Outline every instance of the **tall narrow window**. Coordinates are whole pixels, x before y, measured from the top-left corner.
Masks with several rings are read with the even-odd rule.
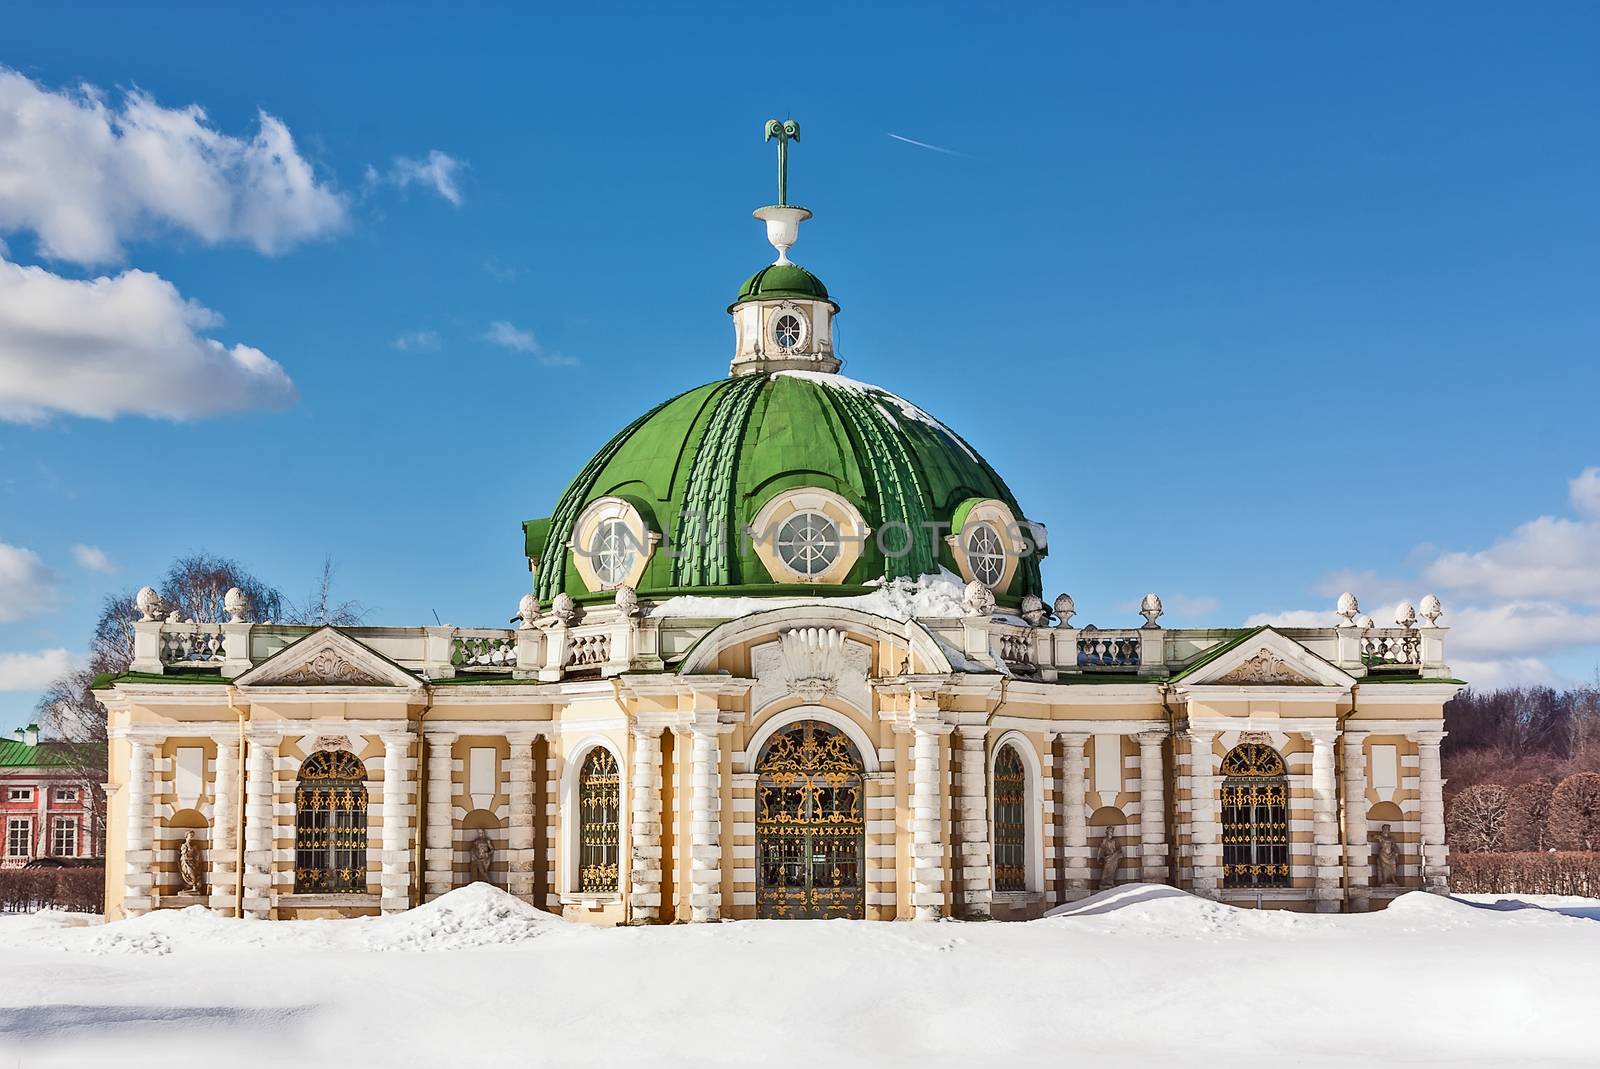
[[[78,852],[78,821],[72,817],[58,817],[53,820],[51,854],[58,857],[75,857]]]
[[[6,841],[6,856],[10,858],[27,858],[31,856],[32,844],[32,826],[30,818],[8,818]]]
[[[580,824],[579,889],[583,892],[613,893],[619,890],[618,844],[619,837],[620,782],[617,760],[609,750],[596,745],[588,754],[583,764],[579,782],[579,812]]]
[[[1001,748],[995,762],[994,783],[995,888],[1001,892],[1026,890],[1026,780],[1023,762],[1015,747],[1008,743]]]
[[[1224,886],[1240,888],[1288,887],[1290,881],[1287,784],[1283,759],[1271,746],[1246,742],[1231,749],[1223,760],[1221,769],[1224,780],[1221,790]]]
[[[342,751],[320,751],[311,755],[302,766],[296,792],[296,852],[295,889],[297,893],[362,893],[367,889],[367,796],[364,765],[353,753]]]

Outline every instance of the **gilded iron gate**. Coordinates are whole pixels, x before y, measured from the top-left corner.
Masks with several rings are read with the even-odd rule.
[[[757,801],[758,915],[763,918],[865,918],[865,857],[864,783],[860,761],[845,735],[819,721],[800,721],[781,730],[768,745],[758,764]]]
[[[1288,808],[1288,792],[1284,760],[1271,746],[1255,743],[1242,743],[1228,752],[1220,766],[1224,778],[1221,793],[1224,886],[1231,888],[1257,888],[1288,887],[1290,880]]]

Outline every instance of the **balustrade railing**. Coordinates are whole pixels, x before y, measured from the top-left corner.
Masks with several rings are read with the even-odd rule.
[[[1036,667],[1033,651],[1033,638],[1030,631],[1018,634],[1001,634],[1000,639],[1001,660],[1015,671],[1032,672]]]
[[[576,635],[570,639],[565,665],[572,668],[591,667],[607,663],[611,656],[611,635],[603,633]]]
[[[159,656],[162,665],[172,667],[198,667],[221,665],[224,661],[224,641],[220,625],[191,623],[163,623],[160,636]]]
[[[1077,664],[1081,667],[1110,668],[1138,668],[1140,664],[1140,636],[1138,630],[1122,631],[1100,631],[1086,628],[1079,633],[1077,641]]]
[[[1362,634],[1360,641],[1362,662],[1369,666],[1380,665],[1421,665],[1421,635],[1415,630],[1394,628],[1396,629],[1375,629]]]
[[[514,632],[502,630],[488,629],[484,630],[462,630],[453,635],[451,641],[451,662],[458,672],[511,672],[518,664],[516,636]]]

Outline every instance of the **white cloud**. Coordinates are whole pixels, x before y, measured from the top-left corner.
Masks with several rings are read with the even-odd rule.
[[[57,594],[54,575],[34,551],[0,542],[0,623],[6,623],[53,610],[56,605]]]
[[[55,412],[105,419],[128,413],[179,419],[260,407],[281,408],[295,401],[295,387],[282,367],[256,348],[240,344],[228,347],[197,332],[221,325],[221,318],[196,302],[185,300],[170,282],[140,269],[88,280],[69,280],[39,268],[0,261],[0,420],[35,422]]]
[[[415,185],[431,190],[453,205],[460,207],[463,199],[457,179],[459,171],[465,166],[464,162],[436,149],[430,150],[425,160],[396,155],[388,171],[380,172],[369,164],[365,177],[368,185],[387,184],[402,189]]]
[[[531,331],[520,328],[508,321],[500,320],[491,322],[483,337],[486,341],[503,348],[534,355],[538,362],[547,366],[562,367],[576,367],[581,362],[572,356],[546,351]]]
[[[1426,579],[1439,586],[1488,597],[1511,599],[1549,599],[1600,602],[1600,469],[1588,468],[1569,483],[1569,498],[1580,519],[1544,515],[1520,526],[1488,548],[1475,552],[1444,553],[1423,571]]]
[[[1449,648],[1470,655],[1508,655],[1600,644],[1600,615],[1585,613],[1559,602],[1539,601],[1512,601],[1485,606],[1467,606],[1453,612],[1444,622],[1450,623]]]
[[[539,345],[532,331],[522,329],[507,321],[492,321],[483,337],[492,344],[517,351],[533,353],[539,351]]]
[[[287,125],[265,112],[258,113],[256,134],[245,139],[216,131],[199,105],[166,109],[138,89],[125,93],[117,106],[108,105],[104,94],[92,85],[54,93],[15,71],[0,68],[0,231],[28,230],[37,234],[42,252],[49,257],[85,264],[117,261],[126,240],[169,227],[209,243],[242,242],[270,255],[342,227],[347,219],[345,198],[317,179],[310,163],[299,154]]]
[[[1329,627],[1337,623],[1332,610],[1287,610],[1273,613],[1260,613],[1249,616],[1244,623],[1246,627],[1266,626],[1296,628]]]
[[[0,653],[0,691],[27,691],[44,689],[73,669],[74,661],[69,651],[63,648],[53,648],[31,653]]]
[[[100,547],[81,544],[76,544],[71,547],[71,553],[79,565],[87,570],[112,574],[116,573],[120,569]]]
[[[403,351],[428,352],[436,352],[442,348],[442,338],[436,331],[428,330],[419,330],[400,334],[391,343],[393,348]]]

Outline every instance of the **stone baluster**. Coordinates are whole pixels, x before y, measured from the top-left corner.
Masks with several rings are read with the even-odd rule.
[[[1367,832],[1367,778],[1364,745],[1367,733],[1346,730],[1342,740],[1344,747],[1344,783],[1345,833],[1350,904],[1353,911],[1366,911],[1369,907],[1368,887],[1370,883],[1371,852]]]
[[[1190,752],[1191,830],[1191,874],[1193,894],[1211,898],[1220,898],[1223,872],[1220,818],[1215,777],[1216,759],[1213,753],[1214,732],[1191,730],[1188,735]]]
[[[246,804],[244,893],[243,904],[245,916],[264,920],[270,918],[273,907],[273,885],[276,844],[276,767],[282,736],[273,734],[249,734],[248,739],[248,756],[246,774]]]
[[[691,920],[697,923],[721,920],[721,856],[722,852],[720,810],[720,728],[713,718],[697,718],[690,729],[692,753],[691,797],[690,892]]]
[[[980,918],[991,917],[993,892],[992,849],[990,838],[985,745],[987,730],[984,726],[964,726],[959,728],[960,752],[958,809],[957,816],[959,838],[956,861],[959,871],[962,910],[967,917]]]
[[[1337,912],[1340,908],[1342,864],[1339,848],[1335,756],[1336,731],[1330,730],[1309,732],[1313,747],[1311,777],[1313,828],[1313,895],[1317,912]]]
[[[382,914],[402,912],[410,906],[412,853],[409,848],[410,816],[413,810],[414,787],[409,750],[416,736],[409,732],[383,733],[380,738],[384,746],[382,812],[380,903]]]
[[[237,731],[223,731],[212,736],[216,746],[216,765],[212,796],[212,833],[209,848],[209,906],[215,913],[231,916],[236,905],[238,829],[239,746],[240,742]]]
[[[457,733],[431,730],[425,732],[427,772],[427,793],[424,832],[424,897],[430,901],[447,892],[454,886],[453,802],[453,746],[458,737]]]
[[[942,830],[942,794],[941,739],[950,733],[951,726],[941,723],[935,716],[915,715],[912,723],[913,739],[912,803],[912,894],[913,918],[920,921],[937,920],[945,915],[944,850]]]
[[[510,754],[510,801],[508,851],[508,892],[528,902],[535,902],[536,851],[534,845],[535,817],[534,763],[533,746],[540,734],[533,732],[513,732],[506,733]]]
[[[141,916],[154,907],[154,825],[153,784],[154,748],[152,742],[132,738],[129,742],[129,760],[127,784],[127,827],[124,864],[124,914],[129,917]]]
[[[1162,748],[1166,738],[1166,732],[1144,732],[1137,736],[1140,748],[1141,859],[1142,863],[1142,878],[1145,882],[1164,883],[1169,879],[1168,852],[1166,833],[1163,756]]]
[[[662,867],[661,726],[635,726],[632,733],[633,759],[630,832],[631,848],[630,911],[633,921],[650,922],[658,919],[661,906]]]
[[[1440,746],[1445,732],[1436,730],[1412,733],[1407,736],[1416,742],[1419,752],[1419,783],[1421,798],[1420,821],[1423,889],[1437,893],[1447,893],[1449,876],[1448,849],[1446,845],[1443,797],[1444,780],[1442,776]]]
[[[1061,733],[1059,737],[1062,743],[1061,790],[1058,802],[1060,807],[1061,847],[1064,857],[1063,871],[1065,883],[1063,901],[1075,899],[1087,893],[1089,886],[1088,814],[1086,803],[1085,747],[1090,735],[1077,733]]]

